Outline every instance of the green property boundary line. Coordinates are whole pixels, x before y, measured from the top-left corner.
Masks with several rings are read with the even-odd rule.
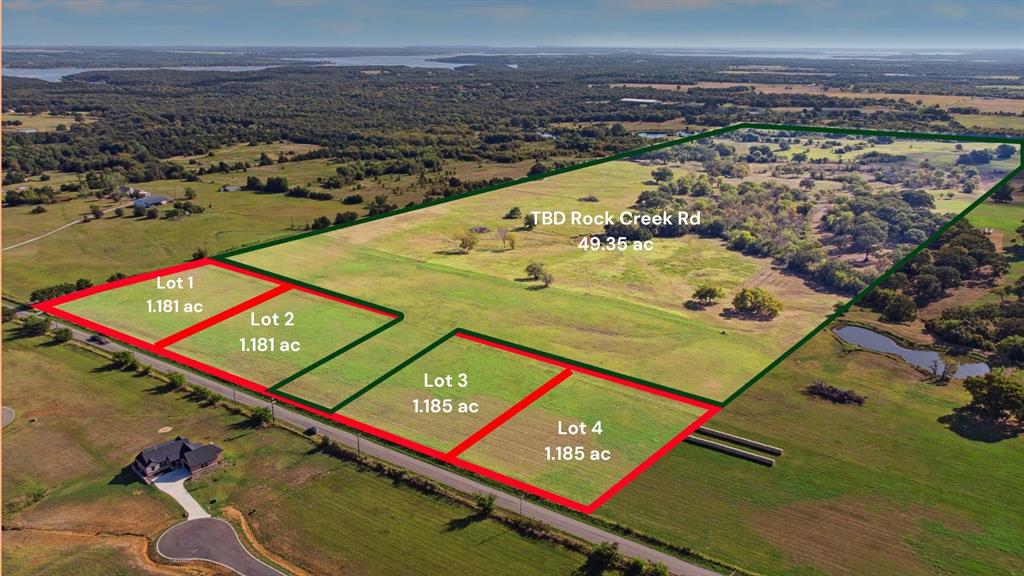
[[[772,370],[900,269],[915,256],[924,250],[1024,169],[1024,139],[988,136],[905,132],[849,128],[750,123],[739,123],[600,158],[539,174],[361,219],[353,222],[327,227],[228,251],[211,257],[216,260],[311,289],[367,304],[397,314],[395,320],[307,367],[270,388],[273,392],[324,410],[336,412],[459,332],[472,334],[558,360],[575,364],[675,394],[723,407],[731,403]],[[456,328],[330,409],[285,392],[280,388],[394,325],[405,317],[401,312],[234,260],[232,257],[285,243],[467,198],[582,169],[736,131],[743,129],[786,131],[825,134],[873,136],[907,139],[968,142],[1018,145],[1021,163],[990,189],[944,224],[925,240],[874,280],[724,400],[719,401],[595,366],[469,330]]]

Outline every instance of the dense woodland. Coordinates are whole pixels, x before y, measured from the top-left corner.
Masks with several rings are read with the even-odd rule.
[[[635,147],[645,142],[621,124],[682,119],[688,125],[711,127],[742,121],[836,124],[893,129],[935,130],[935,122],[948,124],[950,130],[961,130],[946,110],[914,104],[913,92],[964,93],[1024,97],[1024,91],[977,88],[972,76],[1021,73],[1013,60],[994,57],[984,64],[923,58],[914,61],[915,77],[891,76],[891,69],[907,66],[905,61],[748,59],[616,54],[571,56],[464,56],[475,64],[451,69],[290,66],[245,72],[205,72],[172,70],[100,71],[81,73],[59,83],[6,77],[3,107],[21,112],[85,113],[99,118],[93,123],[71,122],[66,130],[34,133],[5,132],[3,165],[8,182],[49,170],[83,173],[115,169],[131,182],[186,177],[183,168],[163,161],[171,156],[202,153],[227,144],[287,140],[324,146],[320,156],[335,159],[352,172],[416,174],[433,171],[448,160],[508,163],[550,155],[593,157]],[[739,82],[814,82],[863,90],[908,93],[907,99],[837,99],[815,94],[761,94],[745,90],[696,88],[693,83],[705,80]],[[267,50],[244,55],[204,55],[146,51],[139,57],[152,66],[279,63],[276,58],[296,57],[296,52]],[[87,51],[79,53],[11,52],[15,65],[123,65],[131,50],[106,53]],[[622,82],[678,83],[678,90],[609,87]],[[625,97],[658,99],[657,106],[621,101]],[[782,76],[770,66],[786,66],[798,71]],[[330,56],[321,52],[301,52],[302,57]],[[885,106],[866,113],[861,106]]]

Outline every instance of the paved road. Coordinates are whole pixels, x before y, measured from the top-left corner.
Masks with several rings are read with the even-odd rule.
[[[15,417],[15,410],[6,406],[2,408],[2,427],[5,427],[12,422]]]
[[[226,521],[215,518],[200,518],[187,520],[168,529],[157,541],[157,550],[160,555],[170,560],[187,561],[205,560],[225,566],[244,576],[284,576],[282,573],[259,560],[250,554],[241,543],[233,527]]]
[[[364,437],[359,438],[353,433],[325,425],[322,421],[278,404],[274,409],[277,418],[301,429],[316,426],[322,434],[342,444],[359,449],[365,453],[466,493],[494,494],[496,505],[543,522],[561,531],[595,544],[606,542],[617,543],[620,552],[627,556],[662,563],[676,576],[718,576],[718,573],[699,566],[547,508],[521,499],[503,491],[457,474],[447,469],[375,442]],[[135,356],[141,363],[151,365],[155,370],[182,372],[191,384],[205,387],[227,398],[231,398],[234,387],[190,371],[135,349]],[[236,396],[239,403],[249,406],[268,406],[268,400],[239,391]],[[74,339],[86,341],[92,334],[69,324],[56,322],[72,329]],[[114,342],[99,347],[109,352],[116,352],[126,348]]]
[[[186,468],[182,467],[165,473],[156,478],[153,483],[156,488],[174,498],[182,507],[186,511],[188,520],[207,518],[211,517],[188,491],[183,483],[192,476]]]

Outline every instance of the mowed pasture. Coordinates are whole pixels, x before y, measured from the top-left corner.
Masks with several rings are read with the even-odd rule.
[[[269,387],[390,322],[390,317],[318,295],[293,289],[224,320],[169,346],[169,350]]]
[[[447,452],[557,375],[561,368],[454,336],[340,409],[338,413],[442,452]],[[452,405],[451,411],[445,413],[443,404],[435,411],[427,403],[448,400]],[[460,411],[460,404],[476,403],[477,412]],[[439,377],[447,384],[434,385]]]
[[[585,374],[575,373],[459,455],[460,459],[492,470],[583,504],[590,504],[622,478],[683,431],[705,413],[704,409],[678,400]]]
[[[1016,116],[973,114],[955,114],[954,117],[957,122],[967,127],[980,128],[988,130],[1006,130],[1017,131],[1024,130],[1024,112],[1021,112],[1022,115]],[[1024,91],[1024,86],[1020,88]]]
[[[160,567],[146,557],[147,549],[165,529],[183,519],[183,511],[172,499],[138,481],[127,467],[141,448],[183,435],[197,442],[215,442],[224,449],[228,466],[200,481],[190,481],[189,489],[203,506],[217,515],[227,506],[241,511],[262,547],[313,574],[339,573],[378,576],[408,573],[443,576],[456,569],[469,574],[571,575],[585,561],[582,555],[551,543],[523,538],[497,522],[477,517],[475,510],[420,493],[350,462],[319,454],[311,441],[289,430],[253,427],[246,419],[219,406],[197,405],[153,378],[108,369],[101,357],[74,345],[50,346],[47,338],[13,339],[9,329],[5,329],[3,364],[4,404],[15,408],[19,416],[3,432],[4,568],[22,574],[48,575],[73,571],[84,574],[183,573],[181,568]],[[84,566],[72,565],[67,558],[77,558]]]
[[[762,574],[820,574],[841,575],[1012,574],[1024,571],[1024,525],[1019,520],[1024,504],[1024,493],[1009,488],[1019,484],[1024,445],[1018,437],[995,442],[983,440],[969,429],[956,433],[950,426],[952,411],[970,398],[958,381],[936,387],[903,361],[867,352],[849,352],[827,331],[819,334],[714,418],[713,427],[784,448],[785,453],[771,470],[688,444],[673,450],[594,515]],[[865,406],[835,405],[808,396],[802,391],[817,378],[868,397]]]
[[[603,232],[602,226],[583,222],[523,229],[520,219],[503,218],[509,210],[578,212],[589,217],[631,209],[639,192],[653,189],[650,164],[634,161],[614,161],[472,197],[236,255],[232,260],[373,301],[406,313],[404,324],[288,384],[284,391],[324,406],[336,405],[383,373],[380,357],[392,365],[412,355],[457,326],[716,400],[725,399],[829,314],[840,296],[813,289],[800,279],[777,269],[769,259],[752,257],[727,249],[722,241],[693,235],[653,240],[653,250],[599,251],[579,249],[579,239]],[[843,154],[851,157],[873,151],[904,155],[913,166],[927,158],[936,167],[953,167],[959,154],[988,145],[964,143],[959,151],[953,142],[899,141],[885,145],[839,139],[842,144],[865,144],[861,150]],[[783,301],[786,310],[771,322],[741,320],[724,313],[732,293],[750,286],[764,287]],[[696,311],[683,306],[696,287],[706,282],[722,288],[727,295],[720,304]],[[764,166],[752,163],[748,181],[776,180],[796,188],[802,175],[772,176]],[[799,144],[780,154],[793,154],[802,150],[833,154],[832,138],[809,135],[811,145]],[[547,289],[526,277],[525,268],[534,262],[542,264],[557,280]],[[1014,160],[992,162],[978,171],[987,185],[1009,170]],[[461,249],[453,237],[473,228],[479,239],[471,251]],[[702,377],[683,382],[676,367],[683,363]],[[701,171],[699,162],[671,166],[677,171]],[[826,181],[816,191],[837,191],[838,183]],[[864,179],[876,190],[889,187],[867,175]],[[501,236],[507,231],[516,236],[515,249]],[[736,142],[738,155],[751,144]],[[597,201],[580,201],[592,195]]]
[[[241,303],[277,287],[275,283],[215,266],[203,266],[196,268],[145,280],[99,292],[58,305],[58,309],[78,316],[150,343],[154,343]],[[202,311],[189,313],[186,307],[201,303]]]
[[[883,99],[902,100],[913,103],[920,101],[920,105],[925,106],[937,105],[942,108],[961,107],[973,107],[984,113],[1007,112],[1015,114],[1024,114],[1024,99],[972,96],[849,91],[812,84],[778,84],[702,81],[692,85],[682,85],[683,91],[691,88],[706,89],[729,89],[739,87],[746,87],[762,94],[799,94],[820,95],[834,98],[853,99]],[[642,88],[677,91],[678,84],[623,83],[610,85],[614,88]]]
[[[2,118],[4,122],[15,121],[21,122],[17,125],[6,125],[2,128],[4,132],[24,132],[28,131],[43,132],[56,131],[59,125],[69,129],[72,125],[96,122],[96,117],[84,115],[80,123],[72,115],[57,115],[46,112],[37,114],[17,113],[3,113]]]
[[[773,290],[788,308],[773,322],[747,321],[722,317],[720,309],[688,310],[682,306],[699,283],[713,281],[731,293],[740,287],[773,274],[770,259],[748,257],[725,248],[720,241],[693,236],[655,241],[653,251],[584,251],[576,247],[580,236],[604,232],[599,225],[540,226],[531,231],[517,230],[517,247],[512,251],[494,233],[499,228],[519,229],[521,221],[502,218],[515,205],[523,210],[577,210],[587,214],[618,212],[632,206],[639,191],[646,189],[651,168],[634,162],[611,162],[605,164],[243,254],[233,260],[375,302],[406,313],[402,324],[288,385],[285,391],[328,405],[305,395],[328,396],[335,404],[345,398],[337,390],[354,391],[382,375],[381,357],[394,366],[458,326],[709,397],[724,398],[780,353],[791,336],[805,332],[828,315],[836,296],[812,291],[798,279],[784,277]],[[451,234],[471,228],[487,228],[476,248],[467,254],[458,250]],[[526,278],[525,266],[541,261],[557,280],[546,290]],[[682,383],[675,364],[683,362],[706,377]],[[578,198],[594,193],[600,202],[580,202]]]

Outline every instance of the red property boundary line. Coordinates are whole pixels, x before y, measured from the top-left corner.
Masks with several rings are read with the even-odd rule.
[[[340,414],[330,412],[297,399],[276,393],[266,386],[170,350],[165,347],[214,325],[227,318],[291,290],[298,290],[396,319],[401,315],[365,304],[257,273],[250,270],[212,259],[200,259],[96,286],[35,304],[36,309],[113,338],[145,351],[208,374],[281,403],[292,406],[325,419],[374,436],[524,492],[540,497],[575,511],[591,514],[718,412],[720,408],[711,404],[644,385],[624,378],[560,359],[553,358],[475,333],[457,328],[454,336],[562,368],[559,374],[529,394],[448,452],[443,452]],[[555,387],[571,377],[576,372],[702,408],[706,412],[590,503],[582,503],[458,458],[461,453],[505,423]],[[107,291],[154,279],[158,276],[174,274],[199,268],[210,265],[273,283],[275,287],[155,343],[149,342],[58,308],[62,304]]]

